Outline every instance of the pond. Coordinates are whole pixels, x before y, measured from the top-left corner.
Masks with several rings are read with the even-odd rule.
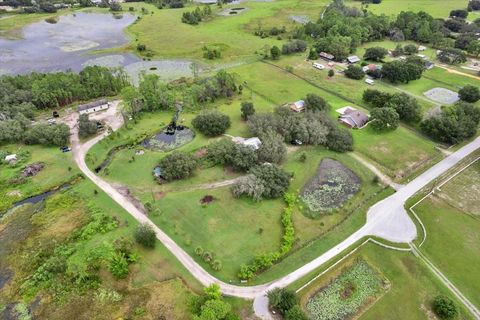
[[[128,13],[120,15],[79,12],[77,13],[60,16],[55,23],[44,21],[34,23],[22,29],[23,39],[17,40],[0,39],[0,74],[22,74],[34,71],[39,72],[48,72],[72,70],[77,72],[88,66],[96,65],[108,67],[124,67],[134,83],[138,83],[139,73],[156,73],[163,79],[169,81],[184,76],[192,76],[191,62],[186,60],[165,60],[143,61],[132,53],[105,54],[107,53],[96,54],[94,51],[118,47],[127,43],[128,39],[124,33],[124,29],[135,21],[136,17]]]

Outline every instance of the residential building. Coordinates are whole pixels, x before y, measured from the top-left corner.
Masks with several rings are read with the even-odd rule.
[[[81,114],[87,114],[103,110],[108,109],[110,105],[106,99],[102,99],[100,100],[81,105],[78,106],[78,112]]]

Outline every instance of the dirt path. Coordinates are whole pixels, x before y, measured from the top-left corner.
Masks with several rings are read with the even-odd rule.
[[[357,153],[353,152],[350,155],[369,169],[386,185],[391,186],[394,190],[399,190],[403,185],[393,182],[391,178],[390,177],[386,175],[380,170],[372,163],[367,160]]]
[[[480,80],[480,77],[467,73],[462,72],[455,69],[450,68],[445,65],[439,64],[437,66],[446,70],[450,73],[451,73],[468,77],[478,80]]]

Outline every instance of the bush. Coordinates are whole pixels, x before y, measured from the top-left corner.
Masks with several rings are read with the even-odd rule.
[[[282,54],[286,55],[299,52],[303,52],[306,51],[307,45],[307,43],[305,41],[301,40],[293,40],[282,46]]]
[[[287,150],[282,136],[277,133],[273,131],[268,131],[267,133],[262,135],[261,139],[262,143],[258,151],[258,157],[261,162],[278,163],[282,162],[285,157]]]
[[[443,296],[436,296],[433,302],[433,311],[434,311],[436,315],[442,319],[454,319],[456,316],[458,312],[456,307],[454,303],[450,298]]]
[[[129,264],[126,257],[124,253],[116,253],[110,258],[109,270],[115,278],[119,279],[126,278],[129,272],[128,266]]]
[[[295,305],[289,310],[285,313],[285,320],[309,320],[308,316],[305,314],[299,305]]]
[[[156,244],[156,236],[155,232],[151,226],[147,224],[140,224],[136,229],[134,235],[135,241],[139,244],[147,248],[154,248]]]
[[[270,49],[270,53],[272,60],[278,60],[280,57],[281,53],[280,49],[276,46],[274,46]]]
[[[248,116],[249,117],[254,114],[255,114],[255,110],[254,106],[252,102],[242,102],[241,105],[241,116],[243,120],[248,120]]]
[[[197,167],[197,162],[195,158],[191,155],[186,153],[176,151],[166,156],[159,162],[159,166],[161,169],[161,175],[165,180],[169,181],[177,179],[182,179],[187,177],[191,175]]]
[[[238,171],[248,171],[252,167],[258,163],[258,157],[256,151],[252,147],[240,144],[235,145],[234,154],[232,154],[230,162],[234,169]]]
[[[239,197],[242,195],[246,195],[258,201],[265,198],[269,198],[269,199],[281,197],[288,187],[290,182],[290,174],[289,174],[278,167],[270,164],[264,164],[266,165],[257,166],[250,170],[250,174],[239,181],[232,187],[232,192],[235,197]]]
[[[208,161],[215,165],[230,165],[232,160],[233,154],[234,156],[236,146],[234,142],[233,142],[228,138],[224,138],[210,143],[206,148],[207,153],[206,157]]]
[[[347,77],[355,80],[359,80],[363,78],[365,75],[365,74],[360,66],[353,65],[349,65],[345,71],[345,76],[347,76]]]
[[[332,69],[331,68],[328,72],[328,77],[330,77],[330,78],[334,76],[335,74],[334,70]]]
[[[461,100],[472,103],[474,103],[480,100],[480,92],[479,88],[471,85],[467,85],[460,89],[458,93]]]
[[[137,51],[144,52],[142,51],[146,51],[146,45],[142,44],[137,44]]]
[[[327,136],[327,141],[326,145],[330,150],[338,152],[344,152],[353,151],[353,138],[351,133],[349,130],[336,127],[333,127],[329,132]]]
[[[418,47],[416,45],[412,44],[408,44],[406,45],[405,45],[403,50],[406,55],[412,55],[418,53]]]
[[[371,48],[367,48],[363,57],[366,60],[379,61],[383,60],[386,55],[388,54],[388,50],[384,48],[380,47],[373,47]]]
[[[224,133],[231,125],[229,117],[217,111],[209,111],[201,113],[192,120],[192,125],[198,130],[205,135],[211,137],[220,135]]]
[[[86,114],[81,114],[78,121],[79,130],[78,132],[80,137],[86,137],[95,134],[97,131],[97,125],[95,121],[90,121],[88,115]]]

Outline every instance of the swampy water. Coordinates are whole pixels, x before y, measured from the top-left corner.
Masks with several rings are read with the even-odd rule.
[[[39,72],[47,72],[73,70],[78,72],[87,66],[98,65],[108,67],[124,67],[134,83],[138,83],[138,75],[143,72],[148,73],[154,73],[166,80],[172,80],[184,76],[191,76],[190,61],[171,59],[165,60],[143,61],[132,53],[96,54],[96,50],[119,47],[129,42],[123,30],[135,21],[136,17],[131,14],[123,14],[119,15],[95,13],[79,12],[60,16],[55,23],[44,21],[34,23],[23,28],[22,32],[23,38],[18,40],[9,40],[0,38],[0,74],[22,74],[34,71]]]

